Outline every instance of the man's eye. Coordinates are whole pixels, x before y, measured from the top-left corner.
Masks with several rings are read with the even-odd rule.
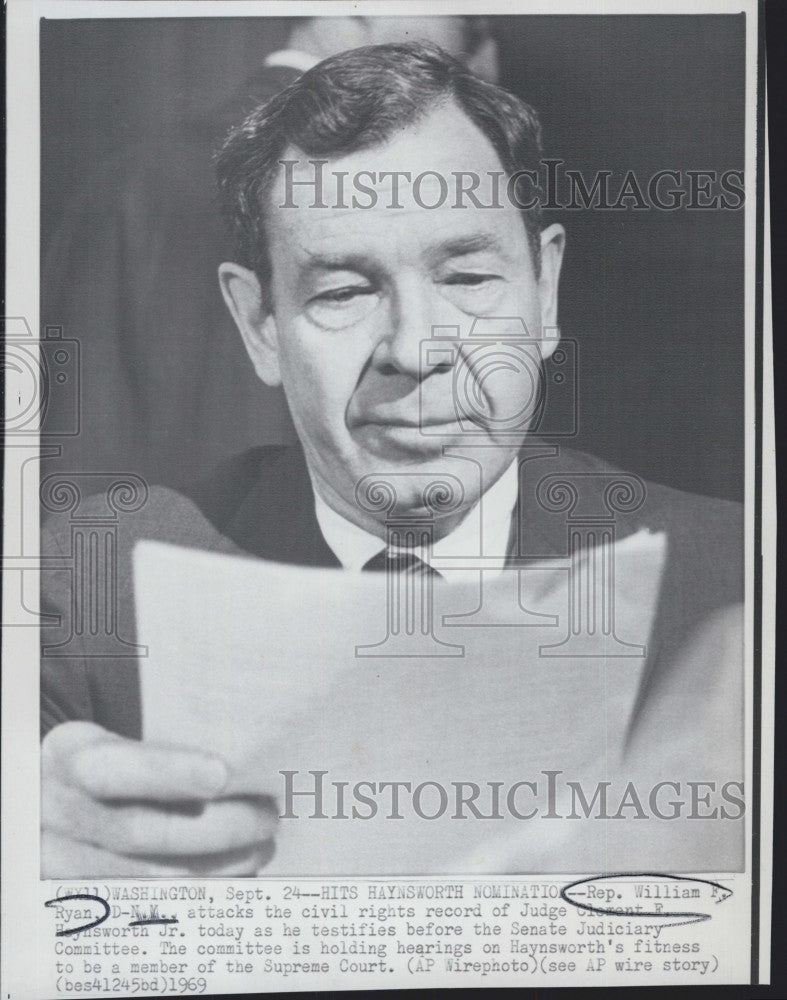
[[[454,305],[470,315],[488,315],[498,307],[505,291],[506,281],[500,274],[485,272],[454,272],[440,279],[443,286],[442,294]]]
[[[342,288],[330,289],[315,296],[311,302],[341,304],[350,302],[359,296],[367,295],[371,293],[371,289],[365,286],[347,286]]]
[[[374,310],[377,302],[376,290],[371,285],[349,285],[328,289],[313,296],[306,305],[305,314],[315,324],[327,329],[341,329],[353,325],[361,320]]]
[[[493,274],[477,273],[471,272],[453,274],[444,279],[444,284],[456,286],[469,287],[476,287],[484,285],[497,279],[499,276]]]

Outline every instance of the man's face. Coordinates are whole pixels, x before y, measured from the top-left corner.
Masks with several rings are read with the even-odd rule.
[[[423,475],[453,474],[463,483],[466,511],[509,465],[527,432],[526,418],[519,427],[510,415],[532,411],[533,380],[523,368],[496,362],[496,339],[482,352],[468,336],[475,320],[507,317],[497,330],[516,339],[531,373],[555,343],[541,340],[543,326],[553,326],[562,240],[559,226],[545,233],[541,278],[537,278],[521,214],[505,197],[505,179],[496,200],[503,208],[482,208],[465,196],[457,209],[453,179],[457,171],[473,171],[482,178],[474,194],[482,206],[495,202],[493,186],[503,170],[491,143],[455,105],[445,105],[385,145],[330,160],[323,169],[323,203],[352,203],[352,178],[367,171],[409,171],[412,179],[429,170],[447,179],[450,193],[436,209],[420,207],[440,202],[441,184],[432,174],[416,193],[402,178],[397,196],[390,185],[377,184],[377,208],[315,208],[313,186],[285,185],[284,175],[273,187],[267,216],[272,274],[269,315],[248,323],[244,336],[260,376],[270,384],[282,383],[315,487],[330,507],[367,528],[370,515],[358,509],[356,485],[369,474],[419,473],[395,479],[400,503],[415,510],[422,506]],[[291,181],[314,181],[315,169],[305,155],[290,149],[282,159],[298,159]],[[434,341],[435,352],[428,343],[435,327],[458,327],[461,339]],[[343,172],[344,196],[338,199],[334,177]]]

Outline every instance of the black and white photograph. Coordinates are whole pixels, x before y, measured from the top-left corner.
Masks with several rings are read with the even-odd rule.
[[[763,458],[763,311],[755,309],[756,206],[762,195],[757,4],[591,6],[545,14],[514,3],[485,11],[403,4],[36,3],[14,11],[34,52],[29,91],[38,95],[29,176],[39,213],[18,214],[37,279],[9,299],[6,326],[6,486],[21,515],[5,524],[4,619],[28,676],[16,724],[29,730],[27,872],[35,872],[43,986],[11,996],[156,994],[455,985],[603,986],[759,981],[765,971],[768,784],[772,623],[758,555],[770,529],[770,457]]]

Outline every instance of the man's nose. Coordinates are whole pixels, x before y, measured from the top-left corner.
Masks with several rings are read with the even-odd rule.
[[[445,321],[445,301],[441,299],[431,285],[417,280],[404,280],[397,287],[392,299],[387,327],[377,346],[374,357],[378,369],[421,379],[432,373],[435,367],[422,347],[422,343],[428,342],[434,325]],[[444,308],[438,309],[440,302]]]

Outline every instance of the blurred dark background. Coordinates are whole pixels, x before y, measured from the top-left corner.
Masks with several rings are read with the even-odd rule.
[[[60,440],[64,450],[44,471],[98,470],[136,472],[153,481],[173,484],[206,472],[221,458],[254,444],[292,440],[294,435],[281,394],[258,383],[221,300],[215,266],[232,254],[214,203],[210,155],[218,136],[251,91],[246,84],[270,52],[287,46],[292,18],[41,21],[42,122],[42,325],[63,326],[63,335],[80,341],[82,370],[81,434]],[[579,344],[579,430],[572,444],[645,476],[686,490],[739,499],[743,493],[744,395],[744,211],[553,210],[546,221],[562,221],[569,233],[559,306],[563,335]],[[611,191],[615,192],[630,169],[644,186],[657,170],[742,170],[744,163],[744,17],[688,16],[524,16],[487,19],[498,48],[500,82],[540,110],[547,152],[590,179],[598,170],[612,170]]]

